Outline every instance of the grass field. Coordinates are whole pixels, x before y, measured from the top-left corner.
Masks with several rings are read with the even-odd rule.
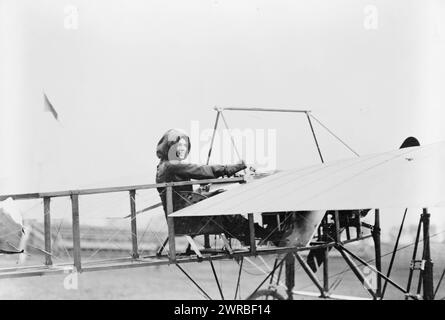
[[[205,299],[202,295],[178,268],[174,266],[151,267],[83,273],[78,276],[77,289],[65,289],[64,284],[65,275],[56,275],[16,279],[6,279],[0,280],[0,299]],[[334,254],[329,265],[331,277],[330,284],[340,283],[333,293],[363,297],[370,297],[353,273],[348,269],[344,261]],[[208,262],[182,265],[212,298],[221,298]],[[233,299],[234,295],[238,271],[238,265],[233,261],[215,261],[215,268],[221,283],[225,298]],[[245,299],[258,285],[264,278],[264,274],[249,262],[245,261],[240,286],[241,298]],[[405,288],[409,271],[409,262],[411,258],[412,248],[399,252],[393,271],[392,278]],[[443,254],[445,246],[443,243],[432,243],[435,273],[434,283],[437,284],[445,264],[445,258]],[[297,264],[294,290],[317,291],[306,275]],[[388,284],[386,299],[403,299],[405,296]],[[355,252],[359,252],[362,257],[368,259],[372,258],[372,248],[351,247]],[[250,258],[252,262],[265,270],[266,266],[260,258]],[[383,269],[386,273],[390,255],[383,256]],[[445,296],[445,285],[442,285],[436,297],[441,298]],[[272,266],[274,257],[270,256],[265,258],[266,265]],[[382,253],[390,252],[390,246],[383,246]],[[417,287],[417,272],[413,282],[414,292]],[[279,288],[280,294],[285,295],[284,288]],[[296,295],[294,299],[308,299]],[[368,270],[361,268],[365,274],[369,274]]]

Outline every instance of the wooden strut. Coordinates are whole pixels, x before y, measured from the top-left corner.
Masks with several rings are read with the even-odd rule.
[[[293,300],[293,289],[295,285],[295,261],[294,256],[290,253],[288,253],[285,257],[285,280],[287,295],[288,300]]]
[[[248,214],[249,233],[250,239],[250,248],[252,255],[256,255],[256,249],[255,236],[254,219],[253,214]]]
[[[186,240],[188,241],[189,245],[191,248],[195,253],[198,258],[198,261],[202,261],[203,257],[202,254],[199,249],[197,245],[194,241],[191,236],[185,236]]]
[[[45,265],[49,266],[52,265],[51,244],[51,226],[50,205],[50,200],[52,200],[48,197],[44,197],[44,230],[45,252]]]
[[[232,247],[231,246],[229,241],[224,233],[220,233],[222,234],[220,235],[224,245],[224,247],[227,251],[229,255],[229,257],[232,257],[233,251]]]
[[[417,229],[413,252],[410,269],[408,277],[407,289],[405,290],[409,293],[411,289],[412,280],[414,268],[412,267],[414,266],[413,264],[416,259],[418,247],[420,236],[421,229],[422,223],[422,215],[419,220],[419,221]],[[405,298],[406,301],[409,297],[408,294]]]
[[[176,253],[175,238],[174,221],[173,217],[169,217],[173,212],[173,205],[172,188],[173,187],[169,186],[166,189],[166,202],[168,231],[169,251],[169,258],[171,263],[175,263],[176,261]]]
[[[376,268],[378,272],[377,274],[376,293],[377,296],[380,297],[382,296],[382,278],[380,274],[382,270],[381,257],[381,240],[380,235],[381,237],[380,222],[380,213],[379,209],[375,209],[375,219],[374,226],[372,232],[374,244],[375,254],[375,260]],[[360,215],[360,213],[357,214]]]
[[[139,258],[138,247],[137,231],[136,214],[136,190],[131,190],[129,193],[130,197],[130,201],[131,227],[132,250],[132,257],[135,259]]]
[[[78,196],[79,195],[75,194],[71,196],[72,208],[72,220],[73,242],[73,251],[74,265],[77,271],[77,272],[81,272],[81,253],[80,234],[79,211],[79,201]]]
[[[408,280],[407,289],[407,296],[404,298],[407,299],[411,296],[410,292],[412,281],[413,273],[416,268],[416,259],[421,230],[423,230],[423,250],[420,271],[417,290],[417,295],[420,295],[423,285],[423,300],[430,300],[434,299],[433,268],[433,263],[431,258],[430,243],[430,215],[425,207],[420,217],[415,240],[414,247]]]
[[[431,216],[428,212],[426,208],[424,208],[422,213],[423,219],[423,259],[425,262],[425,266],[422,274],[423,280],[423,296],[424,300],[430,300],[434,299],[433,271],[433,263],[431,258],[430,245],[430,216]]]

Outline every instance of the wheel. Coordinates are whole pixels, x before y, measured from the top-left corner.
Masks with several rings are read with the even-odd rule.
[[[253,294],[248,297],[247,300],[284,300],[286,299],[275,290],[273,289],[262,289],[264,290],[259,290]]]

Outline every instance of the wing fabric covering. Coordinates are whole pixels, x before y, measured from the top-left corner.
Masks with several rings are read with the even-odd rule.
[[[333,210],[347,210],[371,208],[406,208],[441,207],[445,205],[445,141],[433,144],[396,150],[394,151],[316,165],[302,169],[288,170],[248,183],[237,186],[228,191],[173,213],[172,217],[189,216],[204,216],[227,215],[267,212]]]

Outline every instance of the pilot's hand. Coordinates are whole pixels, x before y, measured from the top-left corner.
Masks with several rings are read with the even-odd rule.
[[[234,165],[226,165],[224,170],[224,174],[229,177],[233,176],[236,173],[242,170],[246,169],[246,165],[244,161],[242,159],[240,162]]]

